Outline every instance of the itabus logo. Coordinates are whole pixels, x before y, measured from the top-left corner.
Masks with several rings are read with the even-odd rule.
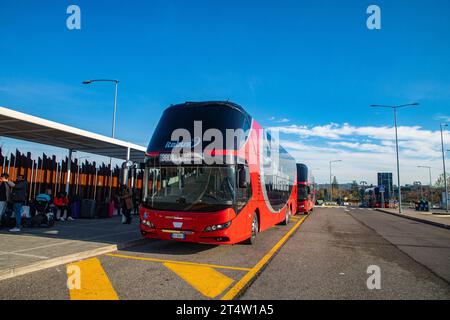
[[[173,222],[174,229],[175,228],[179,229],[182,228],[183,223],[181,222]]]
[[[200,144],[201,142],[201,138],[199,137],[194,137],[194,139],[192,141],[188,142],[178,142],[170,141],[166,142],[165,147],[166,149],[171,148],[192,148]]]

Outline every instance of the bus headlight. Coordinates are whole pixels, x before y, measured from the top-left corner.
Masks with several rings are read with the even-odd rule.
[[[148,220],[143,219],[141,222],[142,224],[146,226],[151,228],[155,228],[154,224],[150,221]]]
[[[229,228],[230,224],[231,226],[231,221],[221,224],[214,225],[210,226],[207,226],[204,230],[204,232],[210,232],[222,230]]]

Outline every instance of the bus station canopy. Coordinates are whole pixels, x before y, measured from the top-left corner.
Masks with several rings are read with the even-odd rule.
[[[0,106],[0,136],[32,142],[68,149],[74,151],[78,151],[90,153],[98,155],[137,162],[143,162],[145,156],[146,148],[142,146],[76,128],[16,111]],[[129,153],[129,159],[126,158]]]

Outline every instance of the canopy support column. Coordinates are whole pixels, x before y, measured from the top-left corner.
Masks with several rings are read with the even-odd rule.
[[[70,188],[71,169],[72,161],[72,156],[73,150],[71,149],[69,149],[68,155],[67,170],[67,174],[65,190],[67,196],[69,196]]]

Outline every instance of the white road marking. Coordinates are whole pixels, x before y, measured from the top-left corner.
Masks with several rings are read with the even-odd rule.
[[[39,256],[30,254],[26,254],[13,252],[6,252],[0,251],[0,255],[8,255],[8,254],[20,256],[36,258],[41,259],[48,259],[48,257],[44,256]]]

